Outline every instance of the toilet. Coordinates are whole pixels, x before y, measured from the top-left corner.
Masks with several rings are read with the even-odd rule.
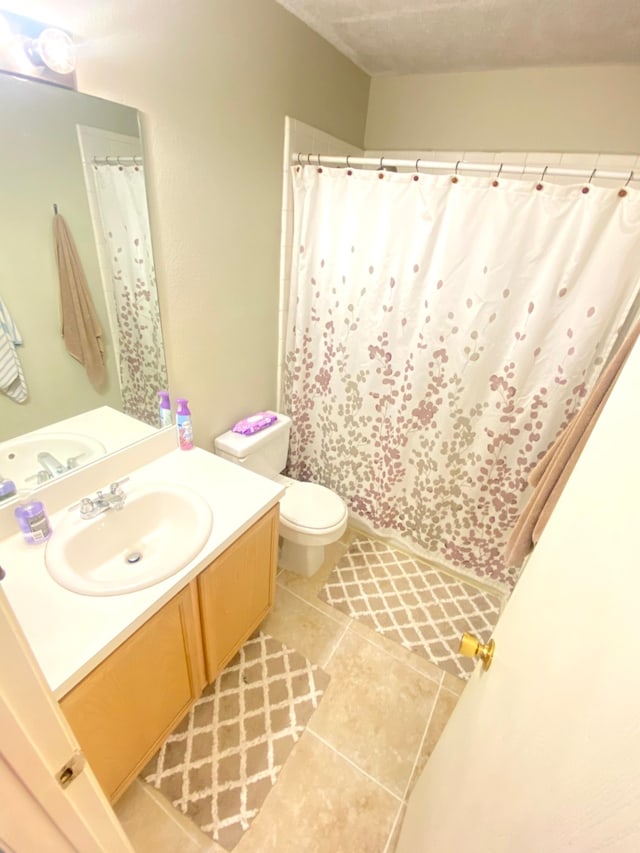
[[[275,423],[255,434],[248,436],[228,431],[214,439],[215,454],[278,482],[286,487],[286,492],[280,503],[280,526],[281,548],[279,558],[280,567],[307,577],[313,575],[323,563],[325,547],[339,539],[347,528],[348,512],[346,504],[337,494],[322,485],[300,482],[280,475],[286,464],[291,424],[291,419],[283,414],[273,413],[278,415]]]

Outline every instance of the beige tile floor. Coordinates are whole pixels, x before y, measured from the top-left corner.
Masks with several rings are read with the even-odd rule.
[[[408,794],[434,747],[463,689],[463,682],[386,639],[317,599],[317,594],[355,533],[349,530],[340,542],[328,549],[325,564],[311,580],[283,571],[278,574],[275,607],[261,628],[330,672],[331,682],[304,735],[294,749],[256,819],[234,850],[238,853],[393,853]],[[149,786],[137,779],[117,804],[116,812],[137,853],[168,853],[225,852]]]

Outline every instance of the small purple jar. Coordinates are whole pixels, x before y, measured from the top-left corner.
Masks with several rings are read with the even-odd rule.
[[[18,505],[14,511],[15,516],[22,532],[26,543],[32,545],[40,544],[47,541],[50,537],[52,532],[48,517],[45,510],[44,505],[41,501],[30,499]]]

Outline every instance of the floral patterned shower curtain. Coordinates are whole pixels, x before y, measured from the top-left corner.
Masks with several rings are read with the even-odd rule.
[[[94,165],[97,198],[111,269],[112,301],[116,315],[118,351],[116,355],[119,363],[123,410],[128,414],[154,426],[159,426],[157,390],[167,387],[168,381],[160,321],[143,170],[141,166],[109,165]]]
[[[503,548],[526,498],[528,474],[578,408],[595,381],[638,292],[640,269],[640,194],[592,186],[564,186],[482,178],[384,173],[308,167],[294,167],[294,232],[285,381],[285,405],[294,420],[288,468],[293,476],[326,484],[345,498],[353,514],[382,534],[398,539],[434,560],[500,585],[513,586],[519,569],[504,565]]]

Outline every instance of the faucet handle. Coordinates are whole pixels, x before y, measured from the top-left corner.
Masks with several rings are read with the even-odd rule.
[[[119,496],[124,494],[124,493],[121,487],[125,483],[129,481],[129,477],[126,477],[121,480],[111,483],[110,488],[110,493],[113,495],[117,495]]]
[[[67,470],[72,470],[78,467],[78,461],[87,455],[86,451],[81,453],[73,456],[68,457],[66,463]]]
[[[80,517],[86,517],[94,512],[94,503],[91,498],[85,497],[80,502]],[[69,507],[70,510],[76,508],[79,504],[75,504],[71,507]]]
[[[48,481],[54,477],[46,470],[42,469],[35,474],[29,476],[25,478],[25,482],[34,482],[38,485],[42,484]]]

